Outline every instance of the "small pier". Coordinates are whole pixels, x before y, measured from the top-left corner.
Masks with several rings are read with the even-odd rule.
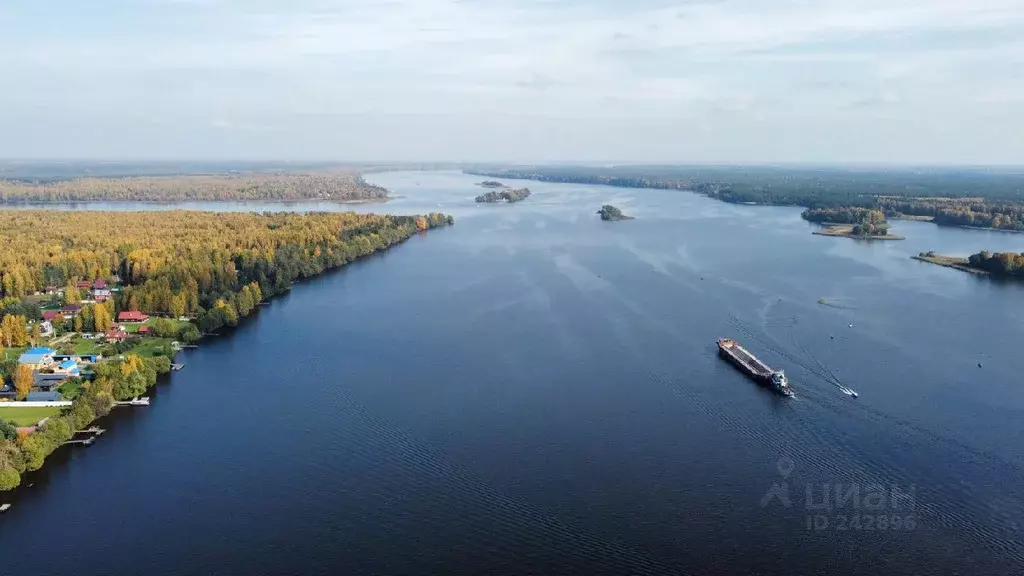
[[[77,445],[90,446],[94,441],[96,437],[91,437],[83,439],[74,439],[66,441],[61,445]]]
[[[147,406],[151,403],[149,397],[141,397],[126,401],[119,401],[115,402],[115,406]]]
[[[171,364],[171,370],[174,371],[179,371],[185,367],[185,365],[183,364]]]
[[[106,432],[107,430],[94,426],[87,429],[76,431],[75,435],[85,434],[90,435],[86,438],[74,438],[63,443],[62,445],[78,445],[89,446],[100,436]]]

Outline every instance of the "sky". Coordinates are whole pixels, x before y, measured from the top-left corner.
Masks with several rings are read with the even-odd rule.
[[[0,4],[0,159],[247,159],[262,160],[571,162],[1024,164],[1024,0],[88,0],[6,0]]]

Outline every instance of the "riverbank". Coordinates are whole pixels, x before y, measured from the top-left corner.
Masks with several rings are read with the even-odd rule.
[[[118,270],[132,269],[134,282],[119,286],[106,306],[84,299],[58,320],[82,333],[85,316],[98,324],[101,312],[109,306],[121,314],[141,309],[152,315],[195,318],[186,324],[196,335],[238,325],[265,301],[285,293],[296,282],[321,275],[401,243],[432,228],[452,225],[453,217],[438,213],[416,216],[317,213],[304,215],[281,213],[250,214],[191,212],[89,213],[89,219],[68,212],[0,212],[0,223],[14,239],[1,255],[32,272],[38,247],[59,230],[73,241],[74,253],[49,253],[58,262],[83,260],[97,263],[86,285],[108,279]],[[117,349],[92,367],[93,379],[76,390],[72,404],[25,433],[0,439],[0,492],[21,485],[21,475],[42,469],[46,458],[80,431],[108,413],[117,403],[139,397],[156,384],[158,375],[171,373],[176,349],[164,331],[156,323],[136,345],[127,336],[141,331],[141,325],[127,321],[130,328],[106,338]],[[168,268],[141,273],[129,252],[113,265],[108,256],[111,245],[151,246],[178,256],[175,272],[186,278],[175,292],[167,281]],[[43,288],[32,283],[16,286],[5,284],[3,295],[16,301]],[[20,424],[30,424],[35,415],[10,405]],[[65,297],[73,293],[82,276],[66,277]],[[102,227],[106,234],[95,236],[90,234],[95,227]],[[257,245],[265,249],[259,257],[251,256]],[[25,316],[6,315],[4,320],[15,318],[27,323]],[[186,227],[192,232],[184,237],[176,232]],[[235,262],[225,274],[222,262]],[[193,341],[183,335],[177,335],[179,340]],[[80,301],[76,291],[70,301]],[[172,333],[182,326],[172,325]]]
[[[857,235],[852,233],[853,225],[833,225],[827,227],[822,230],[813,231],[812,234],[822,236],[843,237],[855,239],[874,240],[905,240],[905,237],[893,234],[877,235]]]
[[[972,267],[968,265],[968,260],[965,258],[945,256],[936,254],[929,255],[925,254],[921,254],[916,256],[911,256],[911,258],[916,260],[959,270],[973,274],[985,276],[990,275],[990,272]]]

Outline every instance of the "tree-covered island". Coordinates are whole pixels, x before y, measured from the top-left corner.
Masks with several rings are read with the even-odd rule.
[[[520,189],[504,189],[500,191],[493,190],[480,195],[476,196],[475,201],[479,203],[495,203],[504,201],[510,203],[518,202],[526,199],[532,194],[528,187]]]
[[[879,210],[851,207],[837,207],[835,208],[825,208],[807,209],[800,216],[807,221],[830,225],[823,230],[812,232],[817,235],[847,237],[865,239],[901,240],[901,236],[889,234],[885,214]]]
[[[601,220],[608,221],[632,220],[633,218],[622,213],[621,210],[614,206],[610,205],[604,205],[597,212],[600,216]]]

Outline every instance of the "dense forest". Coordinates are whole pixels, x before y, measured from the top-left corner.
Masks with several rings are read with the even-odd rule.
[[[452,217],[437,213],[421,216],[399,216],[345,213],[290,213],[124,212],[0,211],[0,229],[6,231],[0,243],[0,305],[4,316],[0,323],[1,345],[23,345],[33,338],[25,329],[27,318],[39,318],[38,306],[22,300],[51,286],[65,287],[65,300],[75,301],[75,281],[116,280],[123,284],[109,303],[87,305],[75,319],[78,328],[106,329],[119,311],[136,310],[159,316],[189,316],[204,333],[235,324],[265,299],[288,290],[293,281],[322,273],[410,238],[413,234],[453,223]],[[38,432],[22,439],[0,439],[0,490],[18,485],[21,471],[38,469],[45,457],[86,423],[110,410],[114,401],[136,397],[155,381],[157,373],[168,371],[171,362],[165,355],[149,359],[128,354],[122,359],[108,360],[97,365],[95,380],[83,384],[83,392],[65,414],[51,419]],[[165,331],[162,318],[151,324],[155,332]],[[7,376],[18,373],[18,366],[3,366]]]
[[[475,201],[479,203],[493,203],[505,201],[509,203],[519,202],[527,198],[532,194],[528,187],[523,189],[507,189],[499,191],[493,190],[480,195],[476,196]]]
[[[0,297],[18,300],[47,286],[63,286],[70,281],[118,278],[126,285],[114,298],[115,311],[137,310],[156,315],[196,317],[200,328],[207,332],[235,321],[252,309],[255,287],[264,298],[281,293],[296,279],[312,276],[407,239],[417,231],[450,224],[453,218],[437,213],[424,216],[396,216],[347,213],[284,213],[132,212],[96,212],[0,211],[0,228],[6,232],[0,248]]]
[[[989,272],[994,275],[999,276],[1006,276],[1020,278],[1024,278],[1024,253],[991,253],[987,251],[982,251],[967,258],[968,266]]]
[[[795,205],[810,208],[854,207],[881,210],[891,217],[902,215],[929,216],[938,224],[1024,230],[1024,172],[1007,170],[945,169],[868,170],[785,167],[617,166],[605,167],[556,166],[530,166],[511,168],[478,168],[468,173],[499,178],[515,178],[567,183],[596,184],[622,187],[691,190],[725,202],[770,205]]]
[[[342,172],[300,173],[268,172],[233,174],[111,178],[86,177],[51,181],[0,180],[0,203],[99,201],[152,201],[156,202],[250,200],[275,201],[319,200],[342,202],[355,201],[379,201],[387,199],[387,189],[366,183],[359,174]]]

